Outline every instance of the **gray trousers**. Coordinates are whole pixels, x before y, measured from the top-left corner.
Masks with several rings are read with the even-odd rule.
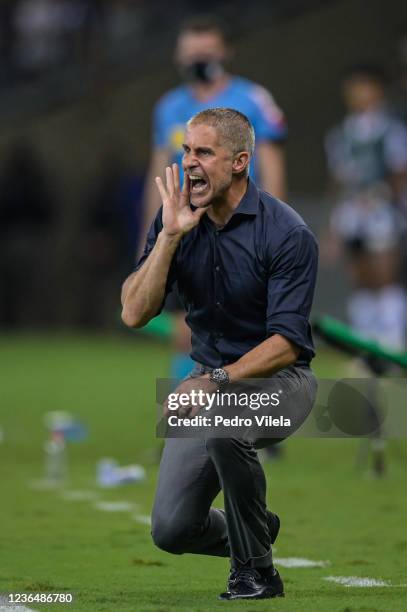
[[[167,438],[160,466],[157,490],[152,515],[152,536],[155,543],[161,549],[176,554],[191,553],[230,557],[232,567],[243,565],[254,567],[266,567],[272,564],[271,542],[267,522],[266,491],[266,479],[255,448],[281,441],[273,439],[254,441],[232,438]],[[315,398],[317,385],[311,369],[290,366],[271,377],[278,387],[282,387],[290,402],[290,411],[299,427],[310,413]],[[210,506],[221,489],[224,496],[224,511]],[[210,370],[198,365],[190,376],[198,376]]]

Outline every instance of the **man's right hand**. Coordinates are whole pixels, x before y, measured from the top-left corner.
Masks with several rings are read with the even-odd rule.
[[[197,225],[202,217],[209,208],[199,208],[193,211],[190,206],[190,180],[188,175],[184,173],[184,182],[182,192],[180,188],[180,178],[178,165],[174,163],[171,167],[166,167],[166,187],[160,177],[156,177],[155,181],[159,190],[163,205],[163,212],[162,216],[163,226],[163,232],[169,236],[181,236],[187,233]]]

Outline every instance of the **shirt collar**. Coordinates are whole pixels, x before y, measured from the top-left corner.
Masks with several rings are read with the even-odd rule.
[[[253,181],[249,177],[247,189],[245,194],[241,200],[238,206],[234,211],[232,216],[239,214],[253,215],[257,215],[258,211],[259,199],[259,193],[257,188]]]

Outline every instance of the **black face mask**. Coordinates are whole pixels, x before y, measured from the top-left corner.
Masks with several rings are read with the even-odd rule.
[[[224,72],[222,63],[216,60],[200,60],[180,67],[181,74],[184,79],[189,82],[195,82],[208,83],[212,82]]]

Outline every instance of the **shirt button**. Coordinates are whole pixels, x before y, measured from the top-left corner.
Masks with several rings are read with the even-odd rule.
[[[219,235],[219,231],[217,230],[215,230],[215,236],[218,236]]]
[[[220,271],[220,267],[218,266],[216,266],[215,269],[216,272],[219,272]]]
[[[220,302],[216,302],[216,306],[218,309],[221,308],[221,303]]]

